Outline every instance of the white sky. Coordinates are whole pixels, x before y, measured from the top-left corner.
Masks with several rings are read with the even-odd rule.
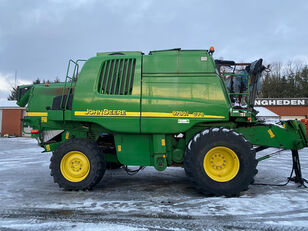
[[[294,60],[308,63],[308,32],[307,28],[308,18],[308,1],[304,0],[290,1],[271,0],[247,1],[243,0],[233,1],[223,0],[219,1],[201,0],[132,0],[26,0],[0,0],[0,98],[6,98],[10,87],[14,85],[14,75],[17,70],[19,83],[33,82],[36,78],[54,80],[57,76],[62,80],[65,74],[67,62],[70,58],[88,58],[101,51],[139,50],[146,53],[151,50],[175,48],[192,49],[207,49],[212,45],[216,47],[215,58],[232,59],[236,61],[253,61],[258,58],[263,58],[266,63]]]

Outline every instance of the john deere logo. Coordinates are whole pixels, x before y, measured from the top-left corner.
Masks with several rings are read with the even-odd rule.
[[[87,112],[86,110],[85,115],[92,116],[104,116],[113,115],[117,116],[119,115],[124,116],[126,115],[126,111],[124,110],[110,110],[106,109],[100,110],[93,110],[87,109]]]

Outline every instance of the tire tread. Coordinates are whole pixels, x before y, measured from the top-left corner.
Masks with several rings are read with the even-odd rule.
[[[247,189],[249,184],[252,182],[257,172],[256,166],[257,166],[256,154],[252,147],[253,147],[251,143],[245,139],[245,137],[238,133],[233,130],[224,128],[211,128],[203,131],[197,134],[191,139],[189,149],[188,144],[184,155],[184,168],[187,175],[191,183],[196,189],[202,193],[207,196],[225,196],[230,197],[239,196],[241,192]],[[249,161],[250,166],[248,167],[247,179],[245,178],[242,183],[237,187],[233,188],[233,190],[228,192],[220,189],[212,190],[206,187],[201,183],[200,176],[196,169],[196,153],[193,152],[193,150],[199,150],[202,145],[206,145],[206,140],[209,138],[216,136],[227,136],[238,142],[242,143],[244,149],[249,150],[249,152],[245,158],[250,158]],[[198,140],[194,138],[198,136]]]
[[[60,188],[67,190],[91,190],[94,186],[100,182],[104,174],[106,168],[106,164],[105,159],[103,154],[95,142],[85,139],[76,138],[78,139],[70,139],[61,145],[54,151],[52,156],[50,160],[50,165],[49,167],[51,171],[51,176],[53,176],[54,182],[58,184]],[[62,158],[68,150],[72,149],[72,150],[80,148],[80,147],[85,148],[90,153],[94,153],[93,155],[87,156],[91,163],[91,159],[96,164],[96,168],[91,178],[92,178],[90,182],[85,181],[87,178],[75,185],[75,186],[65,179],[60,172],[59,165]]]

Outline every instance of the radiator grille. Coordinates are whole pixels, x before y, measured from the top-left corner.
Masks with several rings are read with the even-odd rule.
[[[131,95],[132,93],[134,77],[136,61],[137,60],[132,58],[130,59],[118,59],[108,60],[104,62],[101,70],[99,84],[98,89],[101,94],[114,95]]]

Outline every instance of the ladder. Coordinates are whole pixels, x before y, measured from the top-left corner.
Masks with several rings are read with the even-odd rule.
[[[70,59],[68,63],[68,65],[65,79],[65,83],[62,91],[62,95],[60,103],[60,109],[61,107],[63,111],[67,109],[67,105],[69,101],[69,98],[72,93],[74,87],[75,87],[77,80],[79,72],[79,68],[80,62],[84,62],[88,60],[79,59],[75,61],[71,59]],[[70,74],[70,69],[72,65],[73,67],[73,71],[71,77]]]

